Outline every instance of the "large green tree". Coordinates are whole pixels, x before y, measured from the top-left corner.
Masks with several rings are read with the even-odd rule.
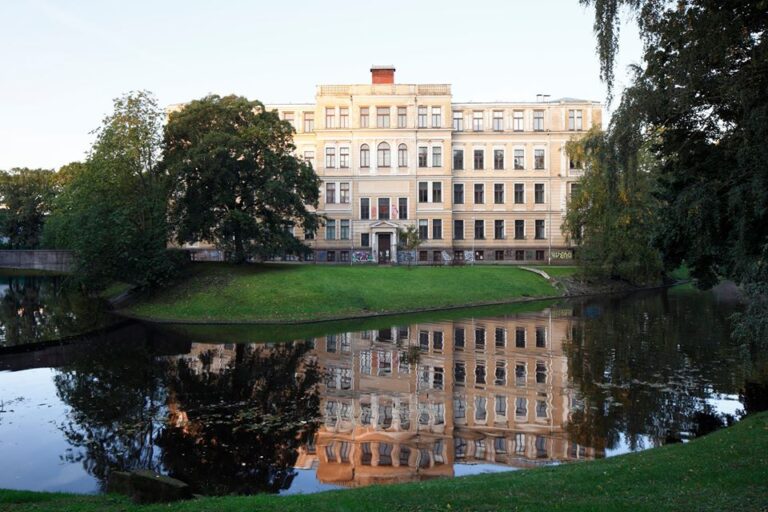
[[[50,211],[51,205],[56,193],[56,185],[53,171],[40,169],[17,168],[7,172],[0,172],[0,201],[3,206],[3,214],[0,220],[0,235],[8,238],[8,246],[12,249],[34,249],[39,246],[46,217]]]
[[[292,228],[300,226],[307,232],[315,232],[321,219],[306,206],[317,206],[319,195],[319,179],[310,164],[294,156],[293,129],[290,123],[280,120],[276,112],[266,110],[262,103],[237,96],[220,97],[213,95],[192,102],[179,111],[172,113],[166,126],[164,164],[172,180],[171,219],[178,243],[211,242],[224,249],[232,261],[243,262],[252,257],[267,257],[283,253],[300,253],[308,250],[292,233]]]
[[[165,282],[173,275],[174,266],[167,250],[167,181],[159,166],[163,112],[152,95],[146,91],[132,92],[114,101],[114,111],[106,117],[97,132],[96,140],[86,162],[81,165],[71,164],[62,170],[63,191],[56,200],[53,213],[46,227],[47,245],[75,250],[78,275],[89,287],[100,288],[114,279],[142,286],[150,286]]]

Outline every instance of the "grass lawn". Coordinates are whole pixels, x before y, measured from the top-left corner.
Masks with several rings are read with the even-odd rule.
[[[242,321],[317,320],[370,313],[401,312],[423,309],[497,302],[527,297],[555,296],[561,293],[537,274],[510,266],[402,267],[307,265],[249,265],[239,266],[215,263],[199,263],[191,266],[185,277],[177,284],[129,307],[126,312],[150,318],[198,321]]]
[[[762,413],[747,418],[733,427],[719,431],[684,445],[674,445],[592,462],[579,463],[508,473],[436,480],[420,483],[380,486],[302,496],[281,497],[269,496],[206,498],[172,505],[134,506],[126,498],[114,496],[83,496],[12,491],[0,491],[0,509],[7,512],[48,511],[97,511],[112,512],[123,511],[250,512],[278,510],[282,512],[305,511],[319,512],[344,511],[496,511],[504,510],[636,511],[760,511],[768,508],[768,413]]]
[[[550,276],[554,278],[563,277],[569,277],[574,275],[580,270],[579,267],[573,266],[535,266],[536,269],[541,270],[545,272]]]

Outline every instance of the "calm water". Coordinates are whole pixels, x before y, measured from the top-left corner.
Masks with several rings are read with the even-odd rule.
[[[90,493],[102,491],[109,469],[151,468],[186,481],[200,494],[276,492],[292,493],[507,470],[604,457],[660,445],[673,438],[687,439],[738,418],[744,409],[740,392],[762,362],[729,340],[731,305],[716,302],[710,294],[676,290],[620,298],[528,305],[528,311],[507,307],[428,316],[264,330],[251,327],[201,326],[169,329],[140,324],[123,324],[81,343],[0,357],[0,487]]]

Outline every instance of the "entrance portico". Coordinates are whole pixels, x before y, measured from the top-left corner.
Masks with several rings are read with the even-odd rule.
[[[372,243],[372,250],[374,261],[381,264],[385,264],[397,262],[397,233],[398,225],[394,223],[386,221],[379,221],[371,225]]]

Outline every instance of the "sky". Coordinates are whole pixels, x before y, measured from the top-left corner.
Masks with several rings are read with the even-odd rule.
[[[0,170],[16,167],[55,168],[84,158],[94,138],[92,132],[112,109],[112,99],[132,90],[146,89],[154,93],[161,106],[184,102],[212,93],[241,95],[267,103],[313,102],[316,84],[369,83],[371,64],[394,64],[398,83],[451,83],[454,101],[533,101],[540,92],[555,98],[567,96],[605,102],[605,86],[600,82],[593,30],[593,9],[581,6],[578,0],[434,1],[430,0],[371,2],[357,0],[291,1],[148,1],[0,0]],[[618,92],[627,84],[627,66],[640,60],[641,46],[634,23],[625,14],[616,69]]]

